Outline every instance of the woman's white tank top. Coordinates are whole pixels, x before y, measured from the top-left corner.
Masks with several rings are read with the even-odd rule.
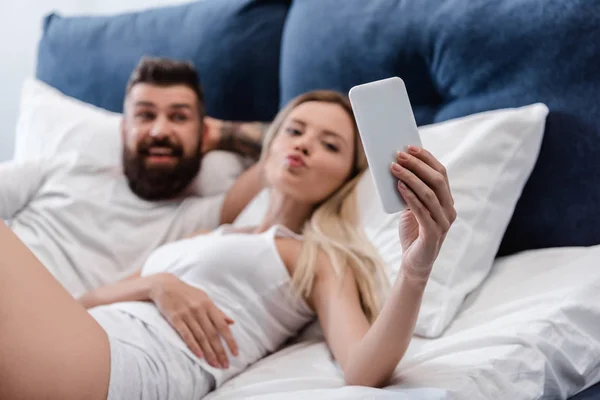
[[[233,357],[223,340],[231,366],[225,370],[211,367],[203,358],[198,359],[189,349],[177,333],[161,315],[155,305],[149,302],[132,302],[118,303],[108,306],[128,313],[153,327],[168,340],[198,362],[215,377],[217,387],[252,364],[275,350],[316,316],[302,297],[296,295],[292,287],[289,273],[278,251],[275,241],[275,237],[291,237],[302,241],[302,237],[279,224],[260,234],[237,233],[227,224],[210,233],[164,245],[153,252],[142,269],[142,276],[163,272],[172,273],[188,284],[199,288],[206,292],[216,306],[235,321],[230,328],[239,348],[239,356]]]

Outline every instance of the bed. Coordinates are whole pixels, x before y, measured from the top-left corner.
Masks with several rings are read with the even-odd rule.
[[[457,258],[459,272],[446,265],[432,275],[428,297],[420,313],[438,315],[438,306],[460,296],[460,292],[469,293],[441,335],[415,336],[407,354],[399,366],[392,385],[382,390],[343,386],[343,380],[322,338],[318,324],[311,325],[284,347],[225,384],[209,398],[344,398],[421,398],[432,399],[509,398],[514,399],[565,398],[600,379],[600,271],[600,245],[531,250],[498,258],[489,257],[490,269],[482,269],[478,258],[475,264],[467,257]],[[547,108],[539,104],[520,108],[492,111],[419,128],[425,146],[439,154],[446,166],[455,192],[455,205],[460,214],[484,215],[488,225],[492,214],[481,207],[480,202],[502,214],[494,216],[499,225],[508,222],[511,209],[535,159],[534,155],[543,131]],[[114,133],[118,128],[120,116],[70,98],[40,81],[27,80],[22,92],[20,121],[23,128],[19,129],[17,159],[48,157],[62,152],[89,151],[109,164],[118,163],[119,141]],[[401,257],[394,248],[399,247],[392,238],[397,236],[395,216],[383,215],[369,175],[365,174],[357,187],[359,209],[364,229],[391,266]],[[232,184],[244,167],[232,168],[234,158],[214,154],[207,158],[200,175],[203,184],[219,181],[221,191]],[[468,241],[461,230],[449,232],[446,241],[452,249],[468,242],[471,246],[496,248],[502,236],[503,229],[482,226],[487,240]],[[269,193],[263,190],[235,221],[239,225],[252,225],[265,213]],[[470,206],[466,199],[476,192],[487,192],[491,184],[502,193],[503,205],[494,205],[482,194]],[[521,148],[523,155],[505,166],[501,148],[512,149],[508,145]],[[511,178],[496,182],[487,177],[499,167]],[[456,277],[454,285],[437,281],[436,276],[450,274]],[[445,263],[456,254],[443,248],[438,259]],[[485,174],[469,174],[464,168],[471,169],[476,164]],[[458,295],[440,298],[433,295],[448,290]],[[477,223],[458,217],[465,223],[474,229]],[[422,326],[429,327],[431,318],[423,318]],[[389,279],[398,272],[391,269]]]
[[[405,358],[399,365],[393,384],[383,389],[344,387],[340,373],[320,335],[319,326],[311,326],[295,342],[253,366],[248,371],[226,383],[220,390],[208,396],[206,400],[220,400],[240,398],[267,399],[479,399],[553,399],[566,398],[600,378],[600,272],[598,265],[600,258],[600,245],[596,247],[537,250],[498,259],[491,274],[480,288],[469,296],[456,319],[442,337],[433,340],[418,338],[414,339]]]
[[[311,325],[300,336],[208,396],[208,400],[243,398],[266,399],[578,399],[600,398],[600,356],[600,164],[596,161],[600,150],[600,83],[596,66],[600,64],[600,46],[591,38],[600,36],[600,5],[576,0],[541,3],[535,0],[470,1],[468,8],[463,0],[405,2],[400,0],[345,0],[342,8],[338,0],[253,1],[249,0],[206,0],[117,16],[65,18],[55,13],[46,18],[39,48],[36,78],[70,96],[113,113],[115,119],[122,110],[123,86],[140,56],[149,54],[191,59],[198,67],[206,91],[207,113],[220,119],[269,121],[280,106],[298,94],[317,87],[346,91],[355,84],[395,75],[404,78],[419,126],[436,124],[485,111],[513,108],[540,102],[548,107],[544,138],[532,172],[523,178],[523,186],[515,189],[515,203],[506,209],[506,226],[493,226],[502,232],[494,249],[486,251],[493,263],[461,303],[457,313],[433,334],[416,335],[390,386],[382,389],[343,386],[341,375],[321,337],[318,325]]]

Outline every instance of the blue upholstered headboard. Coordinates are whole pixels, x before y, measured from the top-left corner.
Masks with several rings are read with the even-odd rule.
[[[208,113],[214,117],[230,120],[269,120],[277,111],[279,96],[278,78],[281,36],[289,5],[287,1],[205,0],[192,3],[112,16],[98,16],[66,18],[53,12],[44,19],[43,35],[38,48],[37,77],[71,96],[115,112],[122,111],[125,85],[132,70],[144,55],[162,56],[192,61],[197,67],[205,93]]]
[[[245,120],[271,120],[279,106],[298,94],[318,87],[345,91],[356,84],[395,75],[401,76],[406,82],[419,124],[426,124],[486,110],[543,102],[551,109],[539,160],[524,190],[499,251],[502,255],[531,248],[600,244],[600,44],[600,3],[583,0],[418,0],[298,0],[290,1],[209,0],[113,17],[63,18],[55,14],[46,19],[39,51],[37,77],[74,97],[118,112],[121,108],[125,81],[141,54],[151,54],[190,59],[197,64],[207,95],[207,111],[214,117]]]

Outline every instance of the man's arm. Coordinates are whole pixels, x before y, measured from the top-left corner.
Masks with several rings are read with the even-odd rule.
[[[41,186],[45,178],[47,170],[42,162],[35,161],[27,162],[21,162],[9,161],[0,163],[0,219],[10,220],[31,201]]]
[[[242,211],[263,188],[262,173],[262,163],[256,163],[247,170],[238,178],[227,192],[224,199],[220,217],[220,224],[232,224]]]
[[[260,158],[264,137],[271,123],[255,122],[236,122],[219,120],[209,117],[205,117],[208,131],[204,139],[203,151],[220,150],[233,152],[256,161]],[[264,188],[261,176],[262,167],[256,162],[241,175],[227,192],[222,208],[220,222],[221,224],[232,223],[253,198]]]
[[[203,151],[206,152],[212,150],[221,150],[233,152],[256,161],[260,157],[264,136],[270,124],[261,122],[238,122],[218,120],[210,117],[205,117],[208,131],[204,139]]]

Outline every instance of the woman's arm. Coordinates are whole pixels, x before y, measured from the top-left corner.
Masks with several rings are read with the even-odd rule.
[[[152,275],[141,277],[141,270],[132,275],[116,283],[97,288],[86,293],[77,300],[83,307],[87,309],[98,306],[110,304],[118,302],[133,301],[149,301],[151,292],[153,287],[161,277],[157,275]]]
[[[354,276],[350,271],[346,274],[341,291],[338,280],[327,260],[321,260],[320,268],[313,291],[312,301],[317,313],[326,339],[344,374],[345,381],[350,385],[380,387],[387,382],[405,353],[412,337],[425,285],[423,281],[408,278],[401,272],[386,303],[374,324],[370,325],[362,310]]]
[[[199,357],[205,357],[208,363],[215,368],[229,368],[229,361],[221,340],[223,338],[234,356],[238,356],[238,347],[229,327],[234,321],[226,315],[216,306],[205,292],[198,288],[188,285],[172,274],[166,273],[160,273],[146,276],[132,276],[114,284],[99,288],[86,294],[77,301],[85,308],[90,308],[119,302],[132,301],[151,301],[156,305],[161,314],[178,333],[187,346]]]
[[[329,262],[323,254],[320,258],[312,299],[327,340],[344,373],[347,382],[354,385],[381,386],[388,381],[407,349],[413,334],[427,280],[445,237],[456,216],[445,168],[430,153],[423,149],[411,147],[408,153],[399,153],[391,172],[399,179],[398,188],[399,192],[408,205],[408,209],[401,214],[399,227],[401,244],[403,251],[401,271],[383,308],[374,323],[370,327],[362,311],[355,279],[351,271],[345,276],[341,291]]]

